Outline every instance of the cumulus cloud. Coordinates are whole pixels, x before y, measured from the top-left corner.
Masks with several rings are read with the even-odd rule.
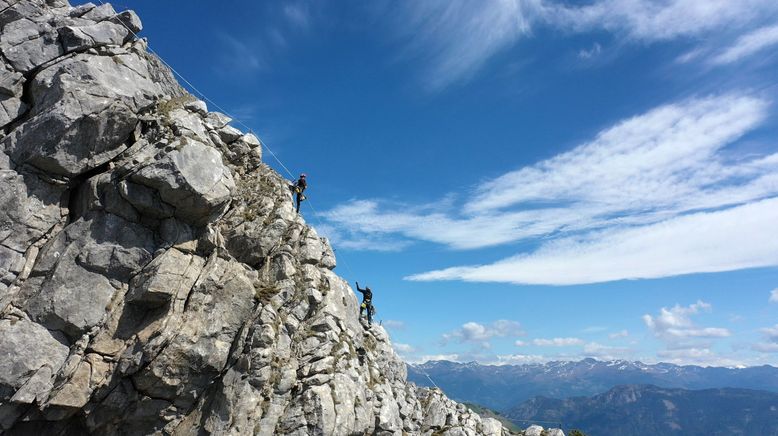
[[[560,347],[577,345],[581,345],[585,342],[582,339],[573,337],[558,337],[554,338],[547,339],[543,338],[540,338],[532,340],[532,344],[539,346],[545,346]]]
[[[699,300],[688,306],[676,305],[670,308],[662,307],[657,315],[653,316],[647,314],[643,316],[644,323],[654,335],[664,343],[665,348],[657,351],[656,355],[660,360],[677,364],[692,364],[706,366],[728,366],[733,367],[754,364],[754,360],[740,351],[730,352],[722,352],[717,345],[722,339],[731,336],[731,332],[725,328],[700,326],[693,321],[693,317],[713,311],[710,303]]]
[[[657,357],[664,361],[672,363],[729,366],[736,366],[743,363],[743,358],[723,355],[714,351],[715,341],[731,336],[731,332],[727,328],[715,327],[705,327],[695,324],[692,318],[703,313],[712,311],[712,306],[706,302],[700,300],[688,306],[676,305],[670,308],[662,307],[657,315],[653,316],[647,314],[643,316],[644,323],[654,335],[664,343],[665,348],[657,352]]]
[[[684,339],[695,338],[719,338],[731,336],[730,330],[724,328],[710,327],[699,327],[694,324],[691,319],[691,315],[696,315],[702,312],[711,312],[712,306],[708,303],[698,300],[697,302],[686,307],[676,305],[671,308],[661,308],[658,315],[654,316],[647,314],[642,317],[646,325],[653,333],[657,337],[666,341],[672,342]]]
[[[426,211],[407,205],[388,209],[375,200],[354,200],[324,213],[331,225],[355,238],[392,236],[403,242],[422,240],[443,244],[455,249],[473,249],[539,238],[544,241],[534,253],[523,253],[489,265],[461,266],[412,275],[410,280],[455,280],[544,284],[589,283],[630,278],[647,278],[708,271],[722,271],[778,264],[778,242],[761,236],[769,232],[778,210],[778,153],[735,157],[727,147],[765,122],[769,107],[768,101],[739,93],[682,100],[620,122],[600,132],[595,138],[557,156],[486,181],[476,187],[462,205],[454,204],[443,210]]]
[[[777,288],[773,290],[772,289],[771,294],[769,300],[770,303],[778,303],[778,288]]]
[[[490,346],[489,342],[492,338],[499,337],[514,337],[523,335],[524,332],[518,322],[509,320],[497,320],[488,325],[484,325],[476,322],[468,322],[464,324],[459,328],[443,335],[444,344],[453,341],[460,343],[469,343],[478,345],[485,348]]]

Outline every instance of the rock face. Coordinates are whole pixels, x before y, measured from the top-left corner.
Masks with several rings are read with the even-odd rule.
[[[502,435],[508,432],[494,419],[484,419],[436,391],[406,383],[406,366],[392,350],[387,334],[379,325],[368,328],[358,318],[358,300],[347,283],[333,272],[336,262],[331,246],[294,212],[287,181],[263,163],[258,138],[229,126],[230,120],[188,95],[134,34],[142,28],[139,18],[129,10],[117,14],[110,5],[72,7],[64,0],[0,0],[0,327],[0,434],[281,434],[294,435],[389,434]]]

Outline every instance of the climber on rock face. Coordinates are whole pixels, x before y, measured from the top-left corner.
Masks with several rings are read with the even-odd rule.
[[[372,326],[372,315],[374,311],[374,308],[372,304],[372,292],[369,286],[364,289],[360,288],[358,282],[356,282],[357,291],[363,294],[363,300],[360,309],[359,317],[362,318],[362,314],[366,311],[367,315],[368,324]]]
[[[306,198],[303,193],[307,187],[306,174],[302,173],[299,178],[296,182],[292,187],[293,192],[296,194],[296,210],[298,214],[300,210],[300,205]]]

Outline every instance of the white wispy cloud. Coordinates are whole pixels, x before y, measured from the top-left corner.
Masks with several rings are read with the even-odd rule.
[[[590,342],[585,345],[583,351],[583,356],[596,358],[606,360],[611,360],[624,359],[634,355],[634,350],[626,347],[621,347],[605,345],[595,342]]]
[[[763,336],[763,341],[753,345],[752,349],[756,351],[769,353],[778,352],[778,324],[774,325],[775,326],[759,329]]]
[[[414,212],[412,207],[405,207],[397,211],[389,211],[381,210],[379,202],[371,200],[354,200],[336,207],[323,214],[331,224],[341,230],[341,246],[353,248],[363,247],[365,249],[385,249],[387,242],[378,242],[384,234],[399,234],[411,239],[425,240],[442,244],[458,249],[472,249],[502,244],[522,239],[550,233],[575,220],[574,211],[566,211],[562,209],[551,209],[535,211],[521,211],[513,213],[499,213],[469,217],[453,217],[441,212],[423,214]],[[408,245],[408,240],[396,242],[396,246],[403,247]]]
[[[486,325],[471,321],[464,324],[459,328],[442,336],[444,343],[455,341],[459,343],[469,343],[478,345],[485,348],[489,348],[489,342],[492,338],[499,337],[515,337],[525,335],[519,322],[508,320],[498,320]]]
[[[539,346],[547,346],[560,347],[577,345],[581,345],[585,342],[582,339],[573,337],[558,337],[549,339],[543,338],[533,339],[532,344]]]
[[[401,251],[413,243],[407,240],[399,240],[391,238],[389,232],[377,232],[369,233],[362,231],[358,232],[354,232],[339,223],[335,225],[321,224],[317,226],[317,230],[320,235],[329,239],[333,246],[346,249],[360,251],[394,252]],[[353,207],[343,206],[339,206],[326,214],[332,221],[342,221],[352,213],[359,214],[362,208],[361,205],[352,203]],[[355,215],[350,219],[358,219]]]
[[[682,365],[720,366],[731,367],[743,367],[763,364],[765,360],[743,354],[742,351],[724,352],[718,352],[706,347],[661,350],[654,357],[640,355],[635,349],[624,347],[606,345],[595,342],[591,342],[584,345],[580,352],[568,353],[516,354],[477,353],[427,354],[402,356],[408,363],[422,363],[435,360],[444,360],[456,362],[468,362],[475,361],[483,365],[512,365],[541,364],[550,362],[569,361],[579,361],[586,358],[593,358],[603,361],[611,361],[624,360],[630,361],[639,360],[645,363],[652,364],[666,362]],[[774,348],[768,348],[763,350],[753,347],[757,351],[771,353],[778,350]]]
[[[221,76],[239,76],[269,70],[272,65],[285,57],[288,51],[302,38],[310,36],[319,18],[317,3],[306,0],[294,0],[287,2],[268,2],[262,7],[265,9],[254,26],[246,28],[225,28],[215,32],[214,38],[221,43],[222,48],[212,68]]]
[[[697,47],[684,53],[677,57],[675,60],[676,63],[683,64],[689,63],[698,59],[705,54],[707,50],[701,47]]]
[[[737,355],[730,355],[718,353],[710,348],[702,347],[703,348],[692,347],[683,349],[674,349],[660,350],[657,355],[662,361],[682,365],[691,365],[689,364],[707,366],[741,367],[748,366],[749,362],[747,356]]]
[[[545,2],[544,7],[540,9],[544,14],[543,18],[554,25],[578,31],[604,30],[624,35],[635,40],[652,42],[699,35],[717,30],[743,26],[762,18],[764,14],[778,10],[778,6],[772,0],[667,0],[663,1],[649,0],[601,0],[582,6],[570,6],[554,2]]]
[[[589,60],[594,58],[600,55],[602,51],[602,46],[598,43],[594,43],[590,49],[583,49],[579,50],[578,55],[579,58],[585,60]]]
[[[614,339],[625,338],[629,336],[629,334],[628,330],[621,330],[621,331],[609,334],[608,336],[610,339]]]
[[[229,114],[237,120],[241,120],[242,122],[246,122],[255,120],[260,108],[254,103],[247,103],[243,104],[232,105],[227,108]],[[208,108],[211,110],[216,110],[216,108]]]
[[[286,3],[283,8],[283,13],[287,20],[294,26],[303,29],[309,28],[310,22],[310,16],[309,5],[305,2],[298,2],[294,3]]]
[[[547,0],[506,0],[487,2],[472,2],[464,0],[409,2],[397,23],[400,35],[409,41],[407,51],[423,62],[425,83],[429,89],[440,90],[453,83],[466,81],[485,64],[489,58],[532,35],[533,28],[547,28],[567,33],[608,32],[625,41],[644,44],[685,38],[689,39],[724,33],[738,33],[756,25],[778,10],[778,3],[772,0],[599,0],[580,6],[573,6],[566,2]],[[764,35],[743,41],[741,52],[752,50],[768,37]],[[580,52],[585,57],[599,53],[599,49]],[[730,57],[738,57],[734,51]]]
[[[755,351],[766,353],[771,353],[778,352],[778,343],[762,342],[756,344],[751,348]]]
[[[397,320],[393,320],[389,319],[388,320],[384,320],[382,323],[383,326],[389,329],[397,330],[401,330],[405,328],[405,322]]]
[[[496,358],[486,363],[496,365],[512,365],[535,364],[540,364],[548,362],[550,360],[548,356],[538,355],[514,354],[501,354],[494,357]]]
[[[772,290],[769,298],[769,302],[772,303],[778,303],[778,288]]]
[[[266,67],[266,63],[261,54],[260,45],[254,41],[254,42],[242,40],[224,32],[220,32],[215,35],[222,44],[224,48],[219,58],[217,71],[221,74],[242,73],[248,73],[257,71]]]
[[[778,25],[773,25],[760,28],[744,35],[738,38],[734,44],[716,56],[710,61],[714,64],[729,64],[739,61],[744,58],[765,50],[778,44]]]
[[[453,353],[448,354],[427,354],[416,357],[417,358],[405,359],[409,363],[418,364],[433,361],[446,361],[459,362],[462,360],[459,354]]]
[[[443,244],[456,249],[473,249],[541,237],[545,238],[539,249],[490,264],[454,267],[409,276],[410,280],[453,280],[545,284],[591,283],[629,278],[650,278],[697,272],[723,271],[778,264],[778,241],[765,237],[777,213],[778,179],[778,153],[744,156],[733,154],[728,147],[761,125],[768,115],[769,102],[740,93],[690,99],[659,107],[605,129],[593,139],[566,152],[533,165],[517,169],[480,184],[462,204],[428,212],[404,204],[392,210],[375,200],[354,200],[324,213],[330,224],[356,240],[392,236],[402,244],[418,239]]]
[[[443,280],[459,280],[477,282],[504,282],[520,284],[540,284],[563,285],[604,282],[625,279],[638,279],[655,278],[702,272],[717,272],[778,265],[778,239],[764,237],[774,231],[778,216],[778,197],[718,212],[700,213],[680,217],[647,226],[598,232],[583,239],[569,238],[558,240],[529,255],[521,255],[483,266],[454,267],[410,276],[410,280],[422,281]]]
[[[457,81],[468,78],[484,64],[488,58],[529,32],[531,17],[538,15],[531,10],[538,5],[540,1],[508,0],[504,1],[476,2],[456,0],[434,0],[428,1],[407,3],[398,24],[399,31],[402,37],[408,41],[407,55],[420,59],[425,63],[424,82],[428,89],[439,90]]]
[[[392,345],[395,351],[399,354],[403,355],[413,353],[417,350],[412,346],[408,344],[395,342]]]
[[[642,115],[624,121],[599,133],[595,139],[546,161],[505,174],[480,186],[476,197],[466,205],[466,210],[475,213],[505,208],[512,205],[531,202],[574,203],[586,205],[578,208],[585,218],[598,215],[659,208],[688,210],[695,208],[722,206],[734,201],[745,201],[765,194],[764,187],[755,180],[755,186],[742,186],[738,193],[743,199],[730,198],[716,185],[738,176],[751,177],[771,174],[764,168],[760,170],[735,163],[729,167],[717,154],[720,150],[762,122],[767,113],[767,102],[758,99],[735,94],[699,99],[693,99],[660,107]],[[767,164],[774,170],[778,162],[771,162]]]

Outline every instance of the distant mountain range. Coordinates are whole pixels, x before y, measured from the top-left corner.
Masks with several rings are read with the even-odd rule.
[[[778,368],[770,366],[739,368],[684,366],[662,363],[652,365],[621,360],[613,361],[600,361],[593,359],[586,359],[579,361],[553,362],[539,364],[492,366],[475,363],[460,363],[445,361],[433,361],[416,365],[408,365],[408,379],[419,385],[433,386],[427,375],[454,400],[476,403],[501,412],[507,412],[521,403],[537,396],[562,399],[577,396],[591,396],[605,392],[618,385],[652,385],[668,388],[696,389],[727,388],[753,389],[778,392]]]
[[[576,397],[562,400],[538,397],[523,403],[503,415],[507,418],[522,423],[529,420],[561,422],[565,428],[577,428],[592,436],[607,435],[642,436],[671,435],[696,436],[778,436],[778,393],[745,389],[734,389],[730,388],[698,390],[670,389],[647,385],[627,385],[616,387],[604,393],[589,397]]]

